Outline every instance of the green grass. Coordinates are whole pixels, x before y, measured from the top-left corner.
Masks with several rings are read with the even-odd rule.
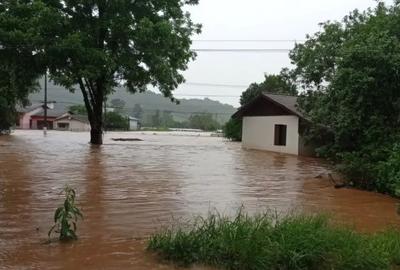
[[[148,249],[159,254],[163,258],[182,265],[201,264],[215,266],[225,269],[239,269],[243,270],[274,269],[281,270],[288,269],[366,269],[390,269],[400,262],[400,232],[395,230],[374,234],[362,234],[343,226],[332,225],[328,217],[321,215],[291,215],[279,217],[275,214],[267,214],[252,216],[245,214],[241,209],[235,218],[230,218],[214,213],[205,218],[198,217],[191,224],[183,224],[162,230],[151,237],[148,243]]]

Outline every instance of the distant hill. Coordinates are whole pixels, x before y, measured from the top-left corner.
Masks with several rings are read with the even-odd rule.
[[[208,113],[213,114],[214,118],[221,123],[225,123],[236,110],[233,106],[213,100],[207,98],[203,99],[180,99],[180,104],[178,105],[172,102],[168,99],[159,94],[149,91],[143,93],[131,94],[124,89],[119,87],[114,94],[109,97],[109,100],[118,99],[124,100],[126,104],[124,111],[130,115],[135,104],[139,104],[142,106],[144,113],[144,117],[155,114],[158,109],[161,112],[166,111],[171,113],[176,121],[183,121],[189,118],[191,114]],[[63,105],[67,108],[72,105],[83,104],[83,100],[81,92],[77,89],[76,93],[71,93],[62,87],[48,83],[48,101],[56,101],[59,105]],[[34,93],[29,96],[30,101],[33,103],[43,101],[44,94],[42,89],[40,92]]]

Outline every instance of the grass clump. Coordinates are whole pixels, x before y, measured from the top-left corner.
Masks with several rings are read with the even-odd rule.
[[[59,235],[59,240],[63,241],[74,240],[78,238],[76,234],[77,226],[76,224],[79,218],[83,218],[81,211],[76,207],[75,202],[76,193],[74,189],[66,186],[63,191],[65,195],[65,200],[62,206],[58,207],[55,212],[54,217],[54,224],[48,232],[49,238],[53,232]]]
[[[227,269],[257,270],[262,269],[363,269],[390,269],[394,265],[400,263],[400,233],[394,230],[372,235],[358,233],[346,227],[332,225],[327,217],[322,215],[290,215],[282,217],[271,214],[248,216],[241,209],[233,219],[212,212],[207,218],[197,217],[193,223],[165,229],[151,237],[148,244],[148,249],[158,253],[164,258],[183,265],[189,265],[194,263],[211,265]]]

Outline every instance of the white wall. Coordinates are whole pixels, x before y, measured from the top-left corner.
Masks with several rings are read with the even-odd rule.
[[[299,118],[296,116],[259,116],[255,117],[243,117],[242,146],[248,149],[254,149],[272,151],[298,155],[299,151],[299,136],[298,132],[299,128]],[[274,133],[275,125],[287,125],[287,135],[286,146],[278,146],[274,145]]]
[[[135,120],[130,119],[129,122],[129,130],[138,130],[138,122],[139,121]]]
[[[89,124],[85,123],[72,119],[61,119],[54,122],[54,129],[63,130],[73,131],[77,132],[90,131],[90,129],[91,129]],[[69,124],[69,125],[68,129],[64,129],[58,128],[58,123],[64,123]]]

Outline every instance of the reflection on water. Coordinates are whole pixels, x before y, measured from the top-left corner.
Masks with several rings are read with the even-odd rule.
[[[285,211],[292,209],[302,209],[309,212],[326,211],[334,213],[340,220],[351,223],[361,230],[377,230],[400,221],[395,212],[396,200],[382,195],[349,189],[334,189],[327,180],[314,177],[329,172],[328,166],[319,160],[257,151],[246,151],[241,149],[240,144],[228,142],[222,139],[202,136],[174,136],[170,134],[110,133],[106,135],[105,145],[99,147],[89,146],[87,133],[50,132],[46,138],[38,131],[18,131],[11,137],[0,137],[0,268],[23,269],[127,269],[176,269],[170,265],[163,265],[145,251],[145,238],[160,226],[178,218],[188,218],[195,214],[206,214],[210,207],[229,214],[243,203],[249,212],[256,212],[267,208]],[[66,183],[77,189],[78,195],[77,200],[85,216],[78,229],[79,241],[68,244],[53,243],[49,245],[40,244],[46,239],[47,230],[51,226],[53,212],[63,199],[58,195]],[[137,137],[144,140],[140,142],[113,142],[111,137]]]

